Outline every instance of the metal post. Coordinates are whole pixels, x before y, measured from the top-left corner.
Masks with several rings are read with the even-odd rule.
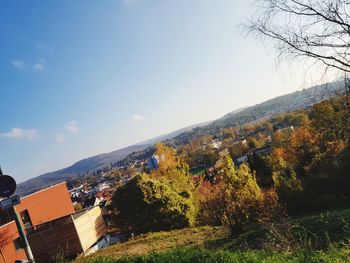
[[[14,214],[14,219],[16,223],[18,230],[21,242],[22,245],[28,260],[31,263],[35,263],[35,261],[29,244],[27,239],[19,217],[15,207],[13,205],[13,207],[9,209],[12,210],[13,216]]]
[[[12,213],[18,230],[22,246],[25,251],[27,258],[30,263],[35,263],[35,262],[30,246],[26,237],[25,232],[23,228],[19,217],[15,207],[14,206],[9,209]],[[3,175],[0,165],[0,176],[4,176]]]

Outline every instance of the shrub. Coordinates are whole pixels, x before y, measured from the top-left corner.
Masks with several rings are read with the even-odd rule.
[[[193,225],[196,213],[196,209],[193,203],[193,194],[189,191],[178,192],[172,188],[170,184],[165,181],[161,181],[146,174],[142,174],[136,176],[127,184],[117,190],[113,198],[113,205],[117,210],[119,216],[116,218],[123,224],[135,228],[141,232],[167,230],[187,227]]]

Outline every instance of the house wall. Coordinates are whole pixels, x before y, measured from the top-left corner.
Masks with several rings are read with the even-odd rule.
[[[41,226],[36,232],[28,234],[27,237],[33,253],[36,263],[45,263],[54,261],[54,260],[58,261],[60,257],[69,258],[74,258],[83,252],[76,229],[71,216],[67,216],[51,222],[50,222]]]
[[[21,203],[15,207],[19,215],[23,211],[27,209],[33,226],[45,223],[74,213],[74,209],[67,187],[65,183],[61,183],[21,198]],[[17,259],[26,259],[26,257],[23,249],[16,251],[13,241],[8,243],[3,252],[8,262],[13,262]],[[19,237],[16,225],[14,221],[0,227],[0,229],[5,229],[13,235],[12,240],[14,240]],[[0,254],[0,263],[4,263],[4,260]]]
[[[71,214],[75,212],[67,187],[65,182],[42,190],[27,196],[21,198],[21,203],[16,206],[17,212],[19,213],[27,209],[29,213],[33,226],[34,226],[66,216]]]
[[[51,262],[58,256],[63,256],[66,258],[74,258],[88,249],[106,234],[106,227],[102,217],[100,208],[97,206],[87,210],[55,220],[39,226],[36,231],[27,235],[28,240],[32,250],[35,259],[37,263]]]
[[[15,262],[15,260],[23,259],[27,259],[25,253],[23,249],[16,250],[13,240],[15,240],[20,237],[19,236],[16,225],[14,221],[11,222],[6,224],[0,227],[0,235],[4,235],[5,234],[9,236],[9,241],[2,250],[3,257],[1,254],[0,255],[0,263],[6,263]],[[4,261],[3,255],[6,259]]]
[[[105,223],[102,216],[101,209],[97,206],[89,209],[73,215],[72,216],[82,247],[84,252],[105,235],[107,231]]]

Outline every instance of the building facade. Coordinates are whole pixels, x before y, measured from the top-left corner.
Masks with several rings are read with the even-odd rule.
[[[15,207],[21,219],[23,227],[25,228],[27,234],[35,231],[38,226],[51,221],[73,214],[74,210],[67,187],[65,182],[63,182],[32,194],[21,198],[21,203]],[[12,216],[6,211],[2,211],[0,214],[0,234],[2,238],[0,238],[0,263],[6,263],[21,259],[26,259],[24,251],[21,247],[19,236],[15,222],[11,220]],[[1,245],[1,239],[5,241]]]

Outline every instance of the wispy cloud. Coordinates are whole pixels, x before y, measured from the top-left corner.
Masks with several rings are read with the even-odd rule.
[[[11,131],[3,133],[0,133],[0,137],[6,138],[19,139],[33,140],[37,138],[38,136],[38,131],[35,129],[28,129],[16,128],[12,128]]]
[[[144,117],[142,115],[138,114],[135,114],[131,116],[131,118],[132,122],[136,123],[140,122],[144,120]]]
[[[68,122],[66,126],[65,127],[65,128],[67,131],[75,133],[79,131],[79,126],[77,122],[75,121],[71,121],[69,122]]]
[[[61,133],[60,133],[55,136],[55,140],[59,143],[63,143],[65,140],[65,135]]]
[[[36,46],[39,50],[40,49],[47,51],[49,53],[53,53],[55,52],[55,48],[51,46],[44,43],[37,43]]]
[[[42,71],[44,68],[43,64],[37,63],[33,65],[33,69],[37,70],[38,71]]]
[[[18,69],[23,69],[25,66],[25,62],[22,60],[15,60],[11,61],[11,63],[13,66],[14,67]]]

